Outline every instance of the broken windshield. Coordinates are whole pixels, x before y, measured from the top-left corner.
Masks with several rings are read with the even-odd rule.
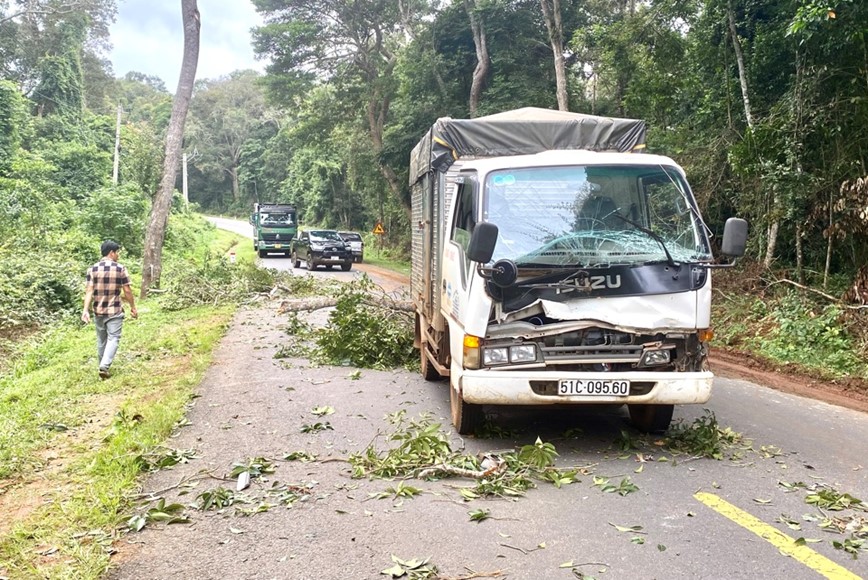
[[[593,267],[620,264],[638,264],[667,261],[666,249],[677,263],[711,260],[711,256],[702,223],[691,206],[688,187],[678,171],[671,167],[640,165],[595,166],[538,167],[493,171],[486,176],[483,220],[497,224],[499,233],[493,260],[511,258],[519,266]],[[643,230],[652,231],[659,239]]]

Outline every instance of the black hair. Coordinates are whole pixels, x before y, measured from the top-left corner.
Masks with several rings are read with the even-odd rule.
[[[110,253],[114,251],[118,251],[120,249],[120,245],[116,242],[111,240],[107,240],[102,243],[101,248],[101,253],[102,257],[106,257]]]

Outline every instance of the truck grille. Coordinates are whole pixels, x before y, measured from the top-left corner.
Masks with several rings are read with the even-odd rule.
[[[577,364],[612,363],[638,363],[642,357],[643,351],[642,345],[597,345],[593,346],[541,346],[543,357],[547,364]]]
[[[287,243],[291,241],[292,236],[290,234],[268,233],[262,233],[262,240],[270,242],[278,242],[282,241]]]

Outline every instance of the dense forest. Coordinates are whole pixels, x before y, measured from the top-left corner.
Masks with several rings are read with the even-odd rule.
[[[197,80],[187,122],[184,148],[189,164],[189,199],[204,211],[246,215],[254,200],[296,203],[303,222],[368,231],[381,219],[399,256],[408,244],[407,154],[437,117],[475,117],[526,105],[647,120],[649,151],[669,155],[685,167],[712,231],[720,234],[724,219],[735,214],[751,222],[749,259],[762,267],[783,271],[793,280],[864,301],[853,282],[866,283],[868,225],[868,4],[859,0],[533,0],[396,1],[252,0],[266,24],[252,31],[253,48],[267,64],[265,74],[240,70],[222,78]],[[131,262],[141,257],[144,223],[160,178],[163,143],[173,99],[162,80],[134,72],[116,79],[108,59],[109,25],[116,16],[116,0],[8,0],[0,3],[0,286],[0,326],[17,326],[77,301],[81,265],[92,259],[98,238],[117,237]],[[116,119],[120,118],[118,167],[113,167]]]

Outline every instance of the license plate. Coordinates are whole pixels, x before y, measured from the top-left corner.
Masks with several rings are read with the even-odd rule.
[[[282,247],[282,245],[280,244],[275,244],[274,247],[276,249],[281,249]]]
[[[340,260],[340,256],[334,255],[335,256],[330,256],[328,259],[332,261],[338,261]]]
[[[622,380],[591,380],[565,379],[560,381],[558,393],[560,395],[619,396],[625,396],[629,395],[630,385],[630,381]]]

